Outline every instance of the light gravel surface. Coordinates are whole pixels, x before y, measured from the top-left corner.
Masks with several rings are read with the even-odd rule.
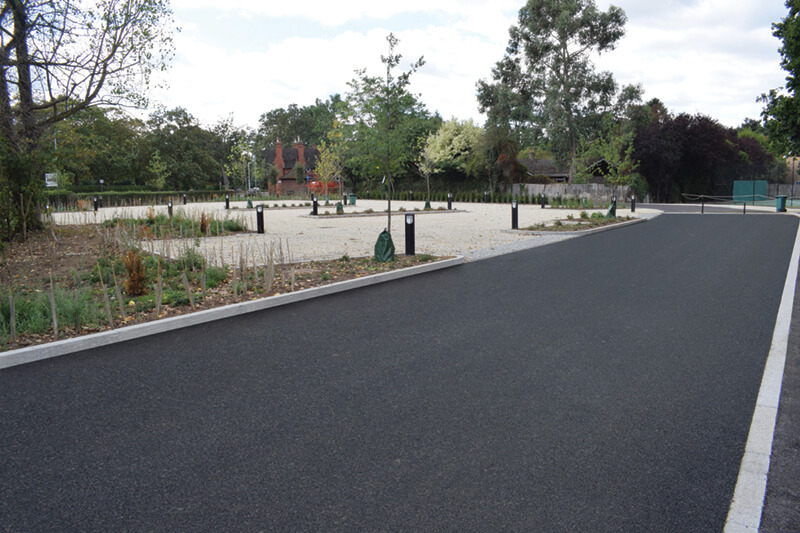
[[[145,247],[152,252],[175,257],[189,246],[196,246],[214,262],[235,263],[241,255],[246,256],[246,262],[263,264],[271,249],[273,254],[284,253],[284,259],[296,262],[333,259],[348,255],[352,257],[371,256],[378,236],[387,226],[386,201],[358,199],[356,206],[345,206],[346,217],[324,216],[310,217],[311,207],[300,201],[258,202],[264,204],[265,234],[250,233],[224,237],[205,238],[198,242],[191,240],[158,240],[145,243]],[[415,211],[415,253],[442,256],[464,255],[470,261],[572,238],[575,234],[532,235],[528,233],[511,231],[511,206],[507,204],[453,203],[454,211],[436,211],[446,207],[446,203],[432,202],[433,211]],[[173,213],[199,219],[202,212],[218,220],[237,219],[254,232],[256,227],[256,210],[246,208],[246,202],[231,202],[231,209],[226,211],[223,203],[203,203],[173,206]],[[52,216],[56,224],[75,224],[98,223],[115,217],[126,218],[146,217],[150,208],[146,207],[103,208],[97,212],[57,213]],[[537,205],[519,205],[519,227],[524,228],[539,224],[568,219],[569,214],[578,219],[581,210],[542,208]],[[405,214],[423,208],[423,202],[393,201],[391,231],[397,253],[405,253]],[[653,218],[661,211],[639,207],[633,215],[638,218]],[[319,213],[335,213],[335,206],[319,206]],[[167,214],[167,206],[154,206],[155,214]],[[618,217],[631,215],[630,210],[618,209]],[[364,212],[370,209],[384,214],[365,216]],[[407,213],[396,211],[403,208]]]

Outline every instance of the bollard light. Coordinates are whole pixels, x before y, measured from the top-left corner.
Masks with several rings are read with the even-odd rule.
[[[262,234],[264,233],[264,220],[263,205],[260,204],[256,206],[257,222],[257,233]]]
[[[546,200],[544,193],[542,193],[540,197],[541,208],[543,209],[545,208]]]
[[[486,191],[484,193],[484,203],[488,203],[489,201],[489,193],[490,192]]]
[[[447,198],[448,205],[447,209],[450,210],[452,210],[452,205],[453,197],[452,193],[448,193]]]
[[[406,255],[411,256],[415,255],[415,236],[414,234],[415,230],[414,225],[415,227],[415,216],[412,212],[405,215],[405,233]]]
[[[167,205],[168,207],[168,214],[171,219],[173,215],[173,202],[170,200]]]
[[[316,196],[312,197],[312,215],[314,216],[318,216],[318,201],[316,197],[314,197]]]
[[[186,205],[187,205],[187,198],[186,194],[183,194],[183,204]]]
[[[511,204],[512,208],[512,229],[518,229],[518,203],[515,199]]]
[[[227,193],[225,196],[225,208],[227,211],[230,207],[230,201],[229,196]]]
[[[631,198],[631,211],[632,213],[635,212],[636,204],[636,199],[635,195],[632,195]]]
[[[93,197],[93,205],[95,213],[97,210],[98,212],[98,205],[99,207],[98,199],[97,197]]]

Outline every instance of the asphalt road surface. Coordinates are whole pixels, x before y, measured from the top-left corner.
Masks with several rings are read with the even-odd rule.
[[[732,497],[798,223],[796,217],[663,215],[652,221],[419,276],[196,327],[0,371],[0,529],[12,531],[71,530],[168,530],[721,531]]]

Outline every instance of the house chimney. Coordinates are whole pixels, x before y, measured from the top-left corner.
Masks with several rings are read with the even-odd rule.
[[[278,171],[278,177],[281,178],[284,176],[284,164],[282,143],[279,137],[276,143],[276,152],[275,157],[274,164]]]
[[[298,135],[295,141],[293,147],[297,150],[298,156],[297,160],[303,167],[305,170],[306,164],[304,153],[304,145],[300,140]]]

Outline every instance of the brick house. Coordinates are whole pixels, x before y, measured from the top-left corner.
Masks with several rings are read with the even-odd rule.
[[[266,149],[264,153],[265,165],[274,164],[278,171],[278,185],[269,185],[269,194],[305,194],[307,190],[306,185],[297,183],[294,172],[294,168],[298,162],[305,168],[305,173],[308,178],[306,182],[318,178],[315,172],[316,164],[316,159],[319,155],[319,151],[316,147],[311,148],[305,147],[298,137],[294,142],[291,148],[285,147],[280,139],[277,139],[275,147]]]

